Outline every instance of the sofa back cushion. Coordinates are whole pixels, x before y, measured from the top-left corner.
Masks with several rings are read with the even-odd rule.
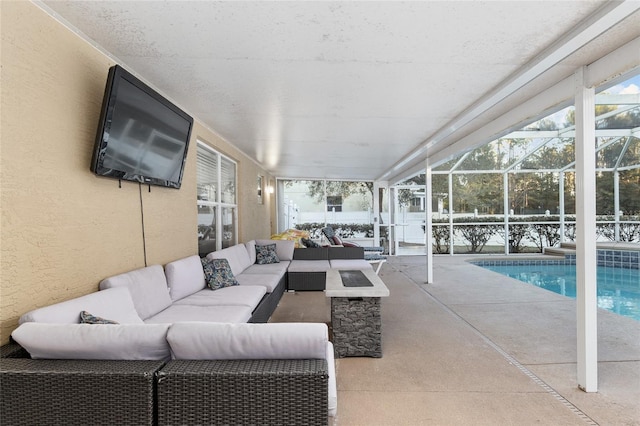
[[[136,310],[130,293],[127,288],[115,288],[105,291],[95,292],[90,294],[30,311],[21,316],[19,322],[21,324],[29,322],[52,323],[61,323],[71,324],[80,322],[80,311],[87,311],[94,315],[123,324],[142,324],[143,322]]]
[[[244,244],[238,244],[230,247],[210,253],[206,257],[209,259],[227,259],[232,271],[235,276],[239,275],[248,267],[253,263]]]
[[[205,360],[248,359],[325,359],[328,339],[328,329],[325,323],[272,323],[262,324],[246,323],[242,324],[193,322],[189,323],[176,322],[172,324],[167,335],[167,339],[171,348],[174,359]]]
[[[97,360],[165,360],[170,358],[170,351],[166,338],[169,325],[151,324],[62,324],[26,323],[19,326],[12,334],[13,339],[26,349],[33,359],[74,359]]]
[[[254,241],[255,245],[263,246],[267,245],[276,244],[276,253],[280,261],[289,261],[293,259],[293,255],[295,247],[295,241],[287,240],[277,240],[263,239],[259,239]],[[255,263],[255,246],[252,252],[253,254],[253,263]],[[247,251],[249,251],[249,247],[247,247]],[[252,242],[246,243],[248,244]]]
[[[170,306],[172,302],[169,291],[163,267],[159,265],[154,265],[111,277],[104,280],[100,283],[100,290],[119,287],[125,287],[129,289],[136,310],[139,316],[144,320],[156,314]]]
[[[195,255],[175,261],[165,265],[165,272],[171,300],[176,301],[195,293],[205,288],[205,279],[202,264],[199,256]]]

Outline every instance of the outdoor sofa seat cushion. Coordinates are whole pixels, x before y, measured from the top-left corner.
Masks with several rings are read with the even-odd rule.
[[[328,260],[293,260],[288,268],[288,272],[325,272],[332,268]]]
[[[206,287],[205,278],[200,257],[196,255],[188,257],[171,262],[165,265],[165,273],[171,299],[176,301],[202,290]]]
[[[281,276],[285,274],[290,264],[290,261],[282,261],[278,263],[266,264],[254,264],[248,267],[242,274],[275,275],[279,275]]]
[[[239,244],[217,251],[210,253],[205,257],[208,259],[227,259],[228,262],[231,268],[232,273],[236,276],[240,275],[244,270],[252,264],[250,257],[244,244]]]
[[[30,322],[21,325],[13,331],[12,338],[27,350],[33,359],[72,359],[95,360],[166,360],[170,358],[170,353],[167,337],[168,325],[126,324],[63,324],[39,323]]]
[[[80,322],[80,311],[87,311],[93,315],[97,316],[123,324],[143,324],[142,320],[135,309],[133,300],[129,291],[127,288],[113,288],[113,289],[97,292],[30,311],[20,316],[19,324],[30,322],[55,323],[64,323],[71,324]]]
[[[159,265],[154,265],[138,269],[132,271],[107,278],[100,282],[100,290],[118,287],[125,287],[129,289],[136,310],[139,316],[144,320],[162,311],[171,305],[172,301],[166,279],[163,267]]]
[[[144,323],[151,324],[171,324],[182,321],[226,322],[231,323],[244,323],[248,322],[254,309],[247,306],[230,305],[218,306],[204,306],[176,304],[149,318],[145,319]]]
[[[372,269],[371,265],[368,261],[361,259],[331,259],[330,264],[332,269],[349,270],[363,270]]]
[[[244,273],[236,277],[237,280],[240,285],[234,287],[257,286],[262,286],[266,288],[267,293],[272,293],[280,282],[282,278],[282,275],[270,274],[252,274]]]
[[[173,306],[180,305],[209,306],[244,306],[255,309],[263,298],[267,291],[266,287],[260,286],[237,285],[226,287],[216,290],[207,289],[201,290],[193,294],[174,302]]]

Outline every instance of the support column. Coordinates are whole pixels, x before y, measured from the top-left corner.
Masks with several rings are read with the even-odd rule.
[[[559,209],[560,231],[560,243],[565,242],[565,213],[564,192],[565,172],[560,170],[559,177]]]
[[[428,156],[425,162],[425,235],[427,271],[426,283],[433,283],[433,246],[432,223],[432,171]]]
[[[380,184],[378,181],[374,181],[373,184],[373,225],[374,239],[373,246],[380,246],[380,199],[379,194]]]
[[[585,87],[586,75],[586,67],[582,67],[575,72],[575,115],[576,129],[575,144],[576,166],[576,281],[577,300],[577,375],[579,388],[587,392],[596,392],[598,384],[597,345],[597,309],[596,286],[597,251],[596,247],[595,170],[595,89]]]
[[[614,214],[615,222],[614,226],[615,230],[615,241],[618,242],[620,241],[620,208],[619,185],[619,171],[616,169],[614,172],[614,206],[615,212]]]
[[[450,172],[448,175],[448,186],[449,208],[449,236],[450,242],[449,247],[450,255],[454,255],[454,242],[453,219],[453,176]]]
[[[503,206],[504,228],[504,235],[505,245],[504,249],[506,254],[509,255],[510,249],[509,215],[508,182],[508,173],[503,173]]]

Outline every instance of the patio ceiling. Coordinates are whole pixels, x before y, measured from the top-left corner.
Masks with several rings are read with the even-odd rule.
[[[78,1],[39,1],[43,8],[121,63],[278,177],[374,180],[398,176],[459,140],[570,75],[580,66],[589,64],[640,36],[640,2],[574,1],[490,1],[358,2]]]

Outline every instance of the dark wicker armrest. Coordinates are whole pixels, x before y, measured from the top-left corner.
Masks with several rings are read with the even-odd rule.
[[[170,362],[158,373],[158,425],[230,424],[237,425],[326,425],[328,420],[328,373],[326,360],[253,360],[199,361],[178,360]]]
[[[0,417],[5,425],[72,425],[76,424],[99,425],[154,425],[154,394],[155,374],[165,362],[159,361],[96,361],[74,360],[40,360],[9,358],[2,358],[0,362]]]
[[[30,358],[29,353],[21,346],[17,343],[12,341],[7,344],[0,347],[0,358]]]

